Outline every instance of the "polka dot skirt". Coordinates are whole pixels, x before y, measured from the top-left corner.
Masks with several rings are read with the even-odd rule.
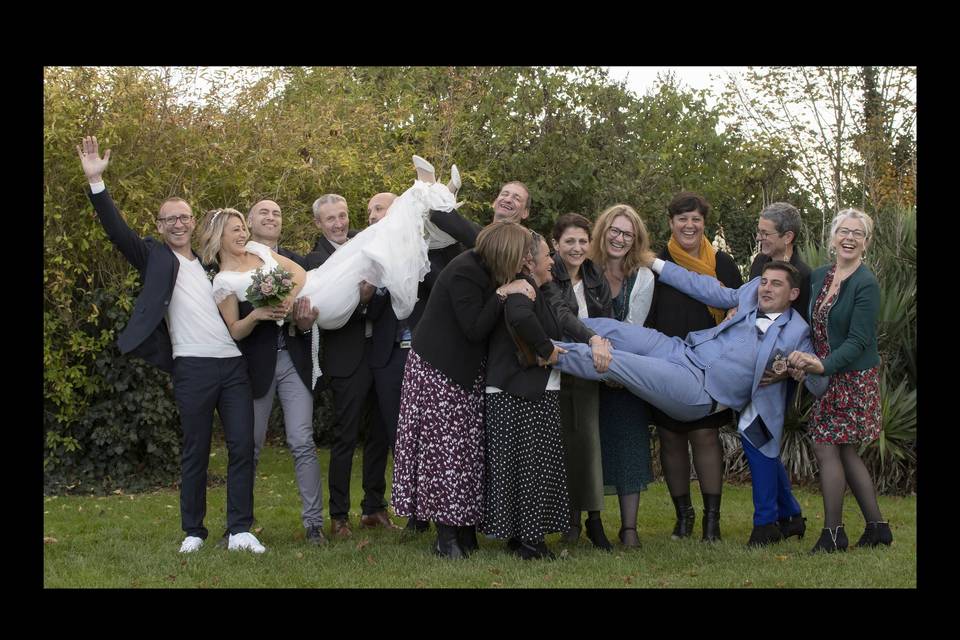
[[[487,394],[486,415],[486,480],[482,532],[500,538],[518,538],[527,542],[540,542],[547,533],[565,531],[569,525],[569,502],[559,408],[559,391],[546,391],[541,401],[530,401],[504,392]]]

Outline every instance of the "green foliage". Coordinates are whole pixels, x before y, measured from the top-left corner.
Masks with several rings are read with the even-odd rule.
[[[93,322],[84,323],[71,337],[69,357],[78,362],[72,368],[85,370],[80,393],[74,392],[73,401],[80,400],[67,411],[56,405],[65,398],[55,393],[49,393],[45,401],[44,424],[46,433],[44,467],[45,493],[78,492],[103,492],[122,487],[132,490],[144,490],[157,485],[168,485],[177,478],[179,467],[179,421],[168,376],[140,359],[121,356],[112,337],[126,322],[128,314],[117,305],[115,295],[103,289],[98,289],[80,298],[82,305],[106,310]],[[60,384],[62,389],[71,389],[69,383],[63,383],[62,370],[56,367],[45,367],[45,387]],[[55,339],[48,334],[44,349],[56,349]],[[87,342],[98,343],[99,351],[87,349],[78,355]]]
[[[750,264],[757,214],[769,201],[786,200],[799,206],[808,228],[806,259],[813,266],[827,261],[819,247],[823,222],[832,216],[823,194],[811,185],[809,149],[789,136],[761,128],[730,99],[712,107],[707,94],[688,91],[668,75],[647,95],[635,97],[598,67],[329,67],[240,70],[50,67],[44,78],[44,379],[46,468],[50,471],[82,468],[75,459],[89,450],[95,413],[116,370],[139,375],[112,346],[124,318],[103,319],[109,308],[129,314],[138,288],[137,275],[106,238],[88,202],[75,148],[83,135],[95,135],[113,153],[105,181],[130,227],[142,235],[154,234],[158,203],[171,194],[186,198],[196,214],[225,205],[244,211],[264,196],[279,202],[284,212],[282,245],[301,254],[309,251],[317,238],[311,203],[323,193],[339,193],[347,199],[353,228],[365,227],[367,199],[377,191],[404,191],[414,176],[410,158],[414,152],[432,161],[445,181],[452,163],[458,164],[464,181],[461,212],[483,224],[490,220],[490,204],[502,183],[518,178],[529,186],[534,204],[529,226],[547,232],[558,214],[577,211],[591,218],[615,202],[631,204],[646,221],[656,250],[669,239],[665,205],[679,189],[697,190],[714,205],[706,231],[711,239],[721,228],[739,265]],[[906,372],[909,392],[916,389],[915,213],[891,207],[878,213],[877,247],[869,259],[884,286],[881,340],[886,372]],[[916,149],[899,114],[915,112],[907,96],[887,99],[889,85],[879,82],[873,95],[871,139],[884,144],[861,146],[879,168],[891,153],[908,169]],[[318,394],[315,425],[317,442],[329,442],[332,413],[329,391]],[[842,168],[848,194],[864,194],[855,166]],[[740,86],[741,96],[750,105],[752,90],[776,89],[775,82]],[[901,380],[892,376],[885,384],[896,390]],[[205,80],[199,93],[192,83],[195,77]],[[282,432],[277,413],[271,422]],[[798,449],[799,467],[807,460]]]

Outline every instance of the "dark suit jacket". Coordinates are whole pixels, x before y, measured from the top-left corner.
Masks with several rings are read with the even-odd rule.
[[[444,248],[429,250],[428,255],[430,263],[430,270],[418,286],[418,300],[411,315],[408,319],[408,323],[412,330],[416,326],[423,314],[431,291],[443,269],[456,257],[466,250],[475,247],[476,238],[482,227],[476,223],[462,217],[456,210],[445,212],[433,210],[431,214],[431,221],[435,223],[437,227],[449,234],[459,242]]]
[[[517,347],[508,330],[507,323],[512,327],[518,339],[523,341],[542,358],[547,359],[553,351],[552,339],[586,343],[594,334],[562,302],[555,288],[551,289],[549,283],[539,288],[536,300],[532,302],[526,295],[514,294],[507,297],[503,321],[497,323],[490,337],[486,376],[487,384],[499,388],[508,393],[536,402],[543,396],[550,373],[550,368],[522,366],[517,357]],[[530,277],[525,278],[536,288],[536,284]]]
[[[394,347],[400,322],[393,310],[389,290],[382,293],[376,292],[367,307],[367,319],[373,323],[373,328],[368,361],[371,368],[382,368],[388,363]]]
[[[97,194],[89,194],[90,199],[108,236],[113,243],[140,274],[143,287],[135,302],[134,309],[128,323],[117,340],[121,353],[131,353],[167,372],[172,372],[173,365],[172,346],[165,318],[175,285],[179,269],[179,261],[166,243],[151,237],[141,238],[124,222],[107,190]]]
[[[502,317],[502,304],[495,293],[496,285],[483,260],[471,249],[454,258],[440,274],[431,292],[423,314],[413,333],[413,348],[422,359],[465,388],[472,388],[488,349],[488,337]]]
[[[789,262],[792,265],[798,270],[801,276],[800,293],[797,299],[790,304],[809,324],[809,304],[811,288],[810,280],[811,278],[811,269],[801,258],[798,250],[794,249]],[[770,257],[760,252],[754,260],[750,267],[749,279],[752,279],[762,274],[762,270],[764,265],[771,261]]]
[[[253,398],[259,398],[266,394],[275,376],[277,355],[278,333],[283,332],[287,350],[299,375],[309,390],[312,380],[312,365],[310,349],[311,345],[310,336],[302,334],[293,324],[287,323],[279,327],[273,321],[262,321],[257,323],[249,335],[236,343],[247,360],[251,381]],[[304,267],[304,257],[288,250],[278,247],[277,252]],[[254,307],[248,302],[239,302],[239,317],[243,318],[253,311]],[[290,326],[293,326],[294,336],[290,335]]]
[[[322,337],[323,360],[321,367],[324,377],[349,377],[354,373],[362,360],[365,348],[365,320],[366,305],[360,304],[344,326],[336,330],[324,331]],[[322,234],[311,252],[304,257],[307,269],[314,269],[322,264],[333,255],[335,248]],[[351,229],[348,233],[348,238],[355,236],[359,231]]]

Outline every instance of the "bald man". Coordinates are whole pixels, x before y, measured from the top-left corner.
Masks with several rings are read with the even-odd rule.
[[[295,472],[302,505],[301,517],[307,543],[315,545],[326,544],[326,538],[323,533],[322,486],[321,468],[314,439],[311,346],[309,334],[316,316],[307,298],[301,298],[295,310],[296,327],[285,322],[281,327],[272,322],[259,322],[248,336],[237,343],[247,360],[251,378],[254,401],[254,462],[255,468],[264,444],[275,396],[279,397],[282,409],[287,443],[294,460]],[[305,267],[303,257],[279,247],[283,218],[280,206],[272,200],[265,199],[257,202],[250,208],[247,219],[252,241],[258,242]],[[247,301],[240,304],[241,318],[254,309]]]

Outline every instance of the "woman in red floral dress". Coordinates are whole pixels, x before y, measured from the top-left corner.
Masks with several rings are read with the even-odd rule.
[[[878,438],[882,425],[879,366],[876,324],[880,301],[880,290],[875,276],[862,260],[872,235],[873,221],[867,214],[855,209],[844,209],[832,222],[830,252],[836,256],[836,262],[819,268],[811,274],[811,305],[810,315],[815,355],[796,352],[790,356],[790,364],[808,373],[830,375],[830,382],[825,394],[814,402],[809,421],[809,429],[820,470],[820,481],[824,502],[824,529],[812,551],[846,551],[848,542],[842,521],[843,498],[846,486],[850,486],[867,524],[857,546],[889,545],[893,539],[889,524],[882,518],[873,481],[859,454],[860,445]]]

